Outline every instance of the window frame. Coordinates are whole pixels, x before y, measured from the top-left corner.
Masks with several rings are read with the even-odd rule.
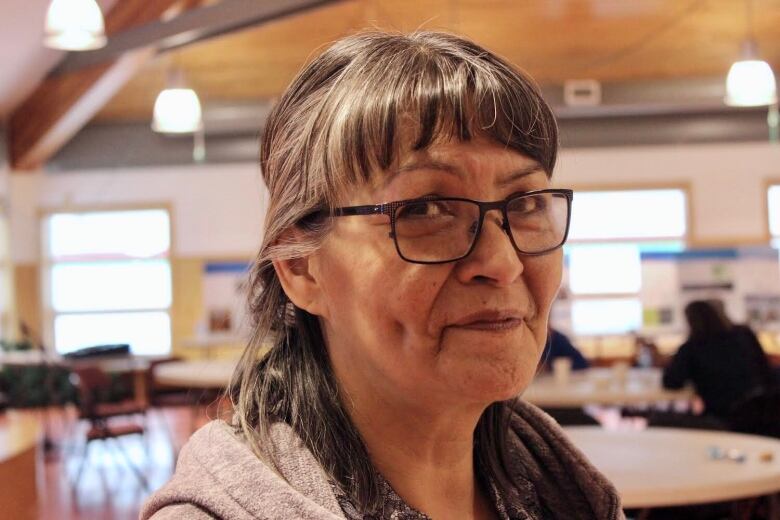
[[[771,247],[775,247],[776,249],[780,249],[780,245],[776,247],[773,243],[776,241],[780,244],[780,234],[774,236],[772,233],[770,217],[771,217],[770,210],[769,193],[772,187],[776,187],[780,190],[780,178],[765,179],[763,192],[764,226],[764,234],[763,241]],[[780,212],[780,208],[778,208],[778,212]]]
[[[6,204],[0,201],[0,225],[3,229],[0,232],[0,238],[5,238],[6,243],[0,246],[5,249],[5,254],[0,254],[0,295],[0,330],[0,334],[3,338],[12,339],[16,336],[17,324],[16,300],[15,295],[15,267],[11,253],[11,227],[10,216]]]
[[[42,339],[47,350],[56,355],[58,354],[55,342],[55,318],[60,315],[107,314],[124,313],[166,312],[170,325],[171,350],[165,353],[160,352],[159,356],[169,355],[174,350],[175,340],[174,310],[176,303],[174,282],[176,278],[175,225],[172,203],[164,202],[157,203],[121,204],[100,204],[68,205],[40,208],[38,212],[38,228],[39,232],[38,249],[38,256],[40,260],[39,279],[40,284]],[[168,254],[165,258],[169,264],[171,279],[171,300],[169,308],[117,309],[98,311],[58,312],[53,308],[52,301],[51,272],[54,265],[62,263],[53,261],[49,254],[47,220],[55,214],[77,214],[111,212],[131,212],[145,210],[161,210],[167,212],[169,227],[169,241]],[[104,261],[110,263],[118,261],[113,259]]]
[[[672,241],[680,241],[685,249],[689,248],[695,241],[695,233],[693,215],[692,191],[690,184],[682,182],[674,183],[611,184],[599,184],[577,185],[573,187],[575,194],[575,205],[578,194],[593,192],[610,192],[645,191],[673,190],[682,192],[684,200],[685,224],[685,234],[681,237],[656,236],[650,237],[619,237],[604,239],[573,239],[570,234],[567,245],[571,246],[586,245],[632,243],[639,244]],[[641,297],[642,293],[641,286],[639,292],[617,293],[599,293],[577,294],[571,290],[570,267],[568,267],[569,278],[566,289],[568,296],[569,313],[573,313],[573,309],[575,301],[606,300],[636,298],[644,310]],[[608,336],[612,333],[605,333],[601,334],[583,334],[582,337],[593,337]],[[572,333],[579,336],[573,329],[573,317],[571,317]],[[574,208],[572,208],[572,216],[574,216]]]

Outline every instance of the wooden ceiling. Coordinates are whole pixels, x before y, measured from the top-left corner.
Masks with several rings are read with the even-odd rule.
[[[713,76],[724,76],[739,53],[739,45],[749,29],[744,1],[740,0],[350,0],[174,51],[149,62],[97,116],[102,120],[150,120],[155,96],[165,86],[165,69],[174,66],[184,69],[189,83],[197,90],[203,103],[274,98],[284,89],[301,66],[337,38],[370,27],[404,31],[419,29],[444,30],[467,36],[524,68],[541,84],[554,84],[576,78],[593,78],[603,81],[626,81]],[[753,32],[762,57],[771,63],[775,71],[780,70],[780,0],[753,0]]]

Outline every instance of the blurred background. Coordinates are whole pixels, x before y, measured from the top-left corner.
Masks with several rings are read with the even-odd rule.
[[[3,406],[28,412],[0,422],[21,438],[45,438],[45,454],[58,453],[37,471],[45,476],[47,499],[21,498],[17,488],[0,501],[39,505],[32,517],[55,518],[132,518],[146,493],[167,479],[179,445],[209,413],[201,405],[212,402],[225,377],[211,383],[153,376],[157,363],[197,362],[195,374],[229,372],[247,334],[242,283],[262,236],[265,195],[257,165],[259,132],[271,107],[299,69],[336,39],[365,28],[441,30],[465,35],[516,64],[536,80],[558,116],[562,149],[553,184],[576,189],[563,285],[552,315],[553,325],[568,336],[594,368],[624,363],[662,369],[689,333],[682,310],[692,300],[719,300],[732,321],[750,325],[771,363],[780,364],[780,149],[775,75],[780,68],[780,0],[98,0],[3,0],[0,6],[0,204],[0,337],[5,351],[0,386]],[[69,453],[78,419],[91,416],[83,410],[86,360],[106,358],[131,364],[100,368],[115,396],[143,401],[143,413],[164,393],[181,398],[167,418],[142,428],[153,432],[152,452],[127,453],[131,466],[116,471],[141,477],[128,493],[96,493],[112,480],[90,470],[106,458]],[[137,459],[148,465],[137,473]],[[650,344],[653,358],[642,357]]]

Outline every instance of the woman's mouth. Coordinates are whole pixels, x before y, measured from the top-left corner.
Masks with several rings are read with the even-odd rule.
[[[451,327],[470,330],[489,331],[508,331],[521,327],[524,321],[522,312],[514,310],[488,310],[471,314],[464,317],[452,324]]]
[[[512,330],[519,327],[523,324],[523,320],[516,318],[505,318],[507,319],[493,320],[482,320],[474,321],[470,323],[462,325],[457,325],[454,327],[458,328],[471,330],[490,331],[505,331]]]

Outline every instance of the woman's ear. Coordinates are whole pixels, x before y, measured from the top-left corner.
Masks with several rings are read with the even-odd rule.
[[[294,305],[314,315],[322,316],[324,310],[321,304],[321,286],[318,282],[313,269],[312,254],[296,258],[273,261],[273,265],[283,289],[287,296]],[[300,230],[292,229],[286,232],[290,234],[282,239],[287,242],[301,239]]]

